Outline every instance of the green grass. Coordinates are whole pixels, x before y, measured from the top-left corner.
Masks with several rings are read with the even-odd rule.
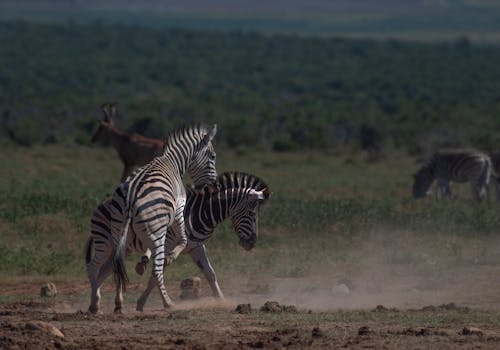
[[[413,159],[396,154],[380,162],[367,162],[361,153],[333,155],[315,153],[278,154],[268,153],[237,153],[219,150],[217,171],[238,170],[256,174],[269,184],[272,194],[271,199],[262,212],[258,247],[248,253],[239,248],[236,237],[229,222],[220,226],[208,247],[210,257],[221,278],[238,275],[247,278],[260,273],[264,267],[269,277],[300,277],[311,273],[317,264],[335,265],[352,263],[355,258],[352,252],[368,239],[380,240],[381,244],[396,247],[401,236],[419,237],[421,246],[432,251],[426,240],[442,241],[442,246],[463,244],[478,237],[488,237],[495,232],[500,222],[495,205],[472,203],[467,185],[456,188],[460,199],[453,201],[429,199],[417,202],[410,199],[411,173],[418,167]],[[40,276],[83,277],[85,273],[83,249],[88,233],[89,220],[94,208],[113,191],[121,172],[121,166],[113,150],[72,147],[67,148],[46,146],[30,149],[6,148],[0,156],[3,165],[0,177],[0,190],[4,198],[0,205],[0,229],[4,238],[0,246],[0,278],[7,278],[13,274],[27,277]],[[188,274],[198,274],[197,269],[187,256],[182,256],[167,273],[168,278],[180,278]],[[411,254],[411,247],[404,248],[400,254],[390,253],[386,261],[406,264],[419,261],[419,254]],[[129,258],[130,269],[135,263],[135,258]],[[450,248],[449,254],[453,257],[453,251],[461,248]]]

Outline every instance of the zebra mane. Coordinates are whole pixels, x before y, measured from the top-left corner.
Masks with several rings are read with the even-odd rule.
[[[262,191],[265,197],[264,201],[268,200],[270,196],[270,193],[268,185],[258,177],[254,175],[242,172],[224,172],[218,176],[217,180],[213,183],[205,186],[201,189],[197,190],[192,186],[187,189],[195,193],[222,191],[230,189],[250,188],[258,191]]]
[[[208,132],[208,128],[204,125],[197,123],[197,124],[186,126],[181,127],[173,131],[168,135],[166,139],[163,140],[165,144],[164,149],[164,154],[169,147],[178,143],[179,139],[183,139],[190,135],[198,135],[205,136]]]

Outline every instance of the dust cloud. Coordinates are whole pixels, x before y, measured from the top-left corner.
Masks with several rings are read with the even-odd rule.
[[[435,235],[378,230],[352,239],[342,258],[337,260],[315,261],[304,268],[307,272],[299,276],[283,277],[268,276],[265,271],[261,274],[239,284],[244,288],[228,290],[232,301],[260,304],[268,300],[275,300],[281,303],[292,304],[302,309],[323,310],[372,308],[378,305],[400,308],[420,308],[427,305],[439,305],[452,302],[464,306],[494,309],[500,305],[500,237],[491,236],[479,237],[463,237],[445,233]],[[277,261],[277,264],[293,265],[296,259]],[[313,261],[315,252],[307,252]],[[270,270],[278,268],[274,265]]]

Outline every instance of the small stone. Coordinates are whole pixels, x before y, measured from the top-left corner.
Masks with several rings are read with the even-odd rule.
[[[372,332],[368,326],[363,326],[358,329],[358,335],[362,336],[367,335]]]
[[[422,328],[414,334],[416,335],[414,336],[430,336],[432,333],[430,329],[428,328]]]
[[[349,287],[345,284],[338,284],[331,289],[331,292],[335,295],[347,295],[351,292],[350,291]]]
[[[200,289],[201,283],[201,279],[197,277],[191,277],[182,280],[180,285],[181,291],[180,299],[182,300],[193,299],[197,299],[199,296]]]
[[[261,311],[266,312],[272,312],[270,313],[277,312],[281,312],[282,310],[282,309],[279,303],[275,301],[268,301],[261,307]]]
[[[377,305],[373,311],[376,312],[385,312],[389,311],[389,309],[382,305]]]
[[[318,327],[314,327],[312,330],[311,334],[313,338],[317,338],[322,337],[324,336],[323,331]]]
[[[477,327],[465,326],[461,332],[460,334],[465,335],[475,335],[480,336],[484,335],[483,331]]]
[[[54,283],[49,282],[42,285],[40,291],[40,296],[43,297],[54,297],[57,295],[57,291],[56,287]]]
[[[55,337],[60,338],[64,338],[64,334],[57,328],[49,323],[44,322],[40,321],[34,321],[26,323],[24,328],[27,330],[35,331],[39,331],[47,333]]]
[[[247,314],[251,312],[251,304],[238,304],[235,310],[238,313],[243,314]]]

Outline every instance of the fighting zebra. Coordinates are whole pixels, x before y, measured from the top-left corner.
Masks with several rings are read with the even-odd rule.
[[[211,265],[206,252],[205,243],[211,238],[216,226],[227,218],[231,220],[241,246],[246,250],[250,250],[255,246],[258,235],[258,218],[261,206],[269,197],[269,188],[262,180],[255,176],[238,172],[222,173],[215,183],[205,186],[201,191],[190,187],[186,187],[187,197],[184,213],[188,243],[182,254],[189,254],[194,262],[201,270],[205,276],[211,288],[213,296],[217,298],[223,298],[214,270]],[[97,295],[92,294],[89,310],[94,313],[98,311],[100,298],[99,290],[103,282],[111,272],[112,245],[113,245],[110,228],[110,212],[111,200],[102,203],[94,212],[91,222],[91,233],[86,246],[86,266],[94,265],[94,269],[88,269],[90,281],[96,281],[98,288],[92,289],[92,293],[97,290]],[[132,230],[127,242],[127,253],[136,252],[145,253],[145,248],[143,243]],[[151,292],[152,285],[148,285],[147,295]],[[142,311],[143,305],[138,304],[137,309]],[[166,246],[174,243],[166,241]],[[95,253],[92,257],[92,245]],[[145,304],[147,297],[142,300]],[[145,264],[144,260],[138,264]],[[121,299],[118,295],[115,300]]]
[[[450,181],[461,183],[466,182],[470,182],[473,196],[476,200],[480,201],[488,196],[488,185],[490,180],[490,176],[493,170],[490,157],[484,153],[474,150],[443,150],[435,153],[420,169],[414,176],[413,193],[413,198],[420,198],[430,194],[429,189],[433,181],[437,180],[438,185],[441,195],[445,197],[452,197]]]
[[[148,288],[152,288],[155,283],[159,287],[164,307],[172,306],[172,302],[166,291],[164,284],[163,271],[164,264],[168,265],[175,260],[186,246],[187,240],[183,213],[186,200],[186,193],[182,178],[186,170],[194,183],[200,185],[212,183],[217,177],[215,166],[216,156],[212,142],[216,132],[216,125],[209,129],[197,125],[173,131],[168,137],[163,155],[158,157],[129,176],[115,191],[112,196],[110,208],[111,237],[113,238],[113,254],[112,265],[114,276],[117,281],[117,296],[115,312],[121,312],[122,292],[128,279],[124,264],[124,260],[128,234],[131,229],[141,241],[145,249],[149,249],[152,254],[153,266]],[[165,246],[166,237],[172,245]],[[139,301],[144,299],[144,292]]]
[[[100,106],[104,114],[104,120],[100,122],[99,126],[91,140],[92,143],[108,141],[115,149],[124,166],[122,173],[121,181],[123,182],[135,169],[148,163],[154,158],[163,154],[165,142],[161,140],[145,137],[136,133],[129,135],[114,126],[114,117],[116,113],[116,103],[106,103]]]

